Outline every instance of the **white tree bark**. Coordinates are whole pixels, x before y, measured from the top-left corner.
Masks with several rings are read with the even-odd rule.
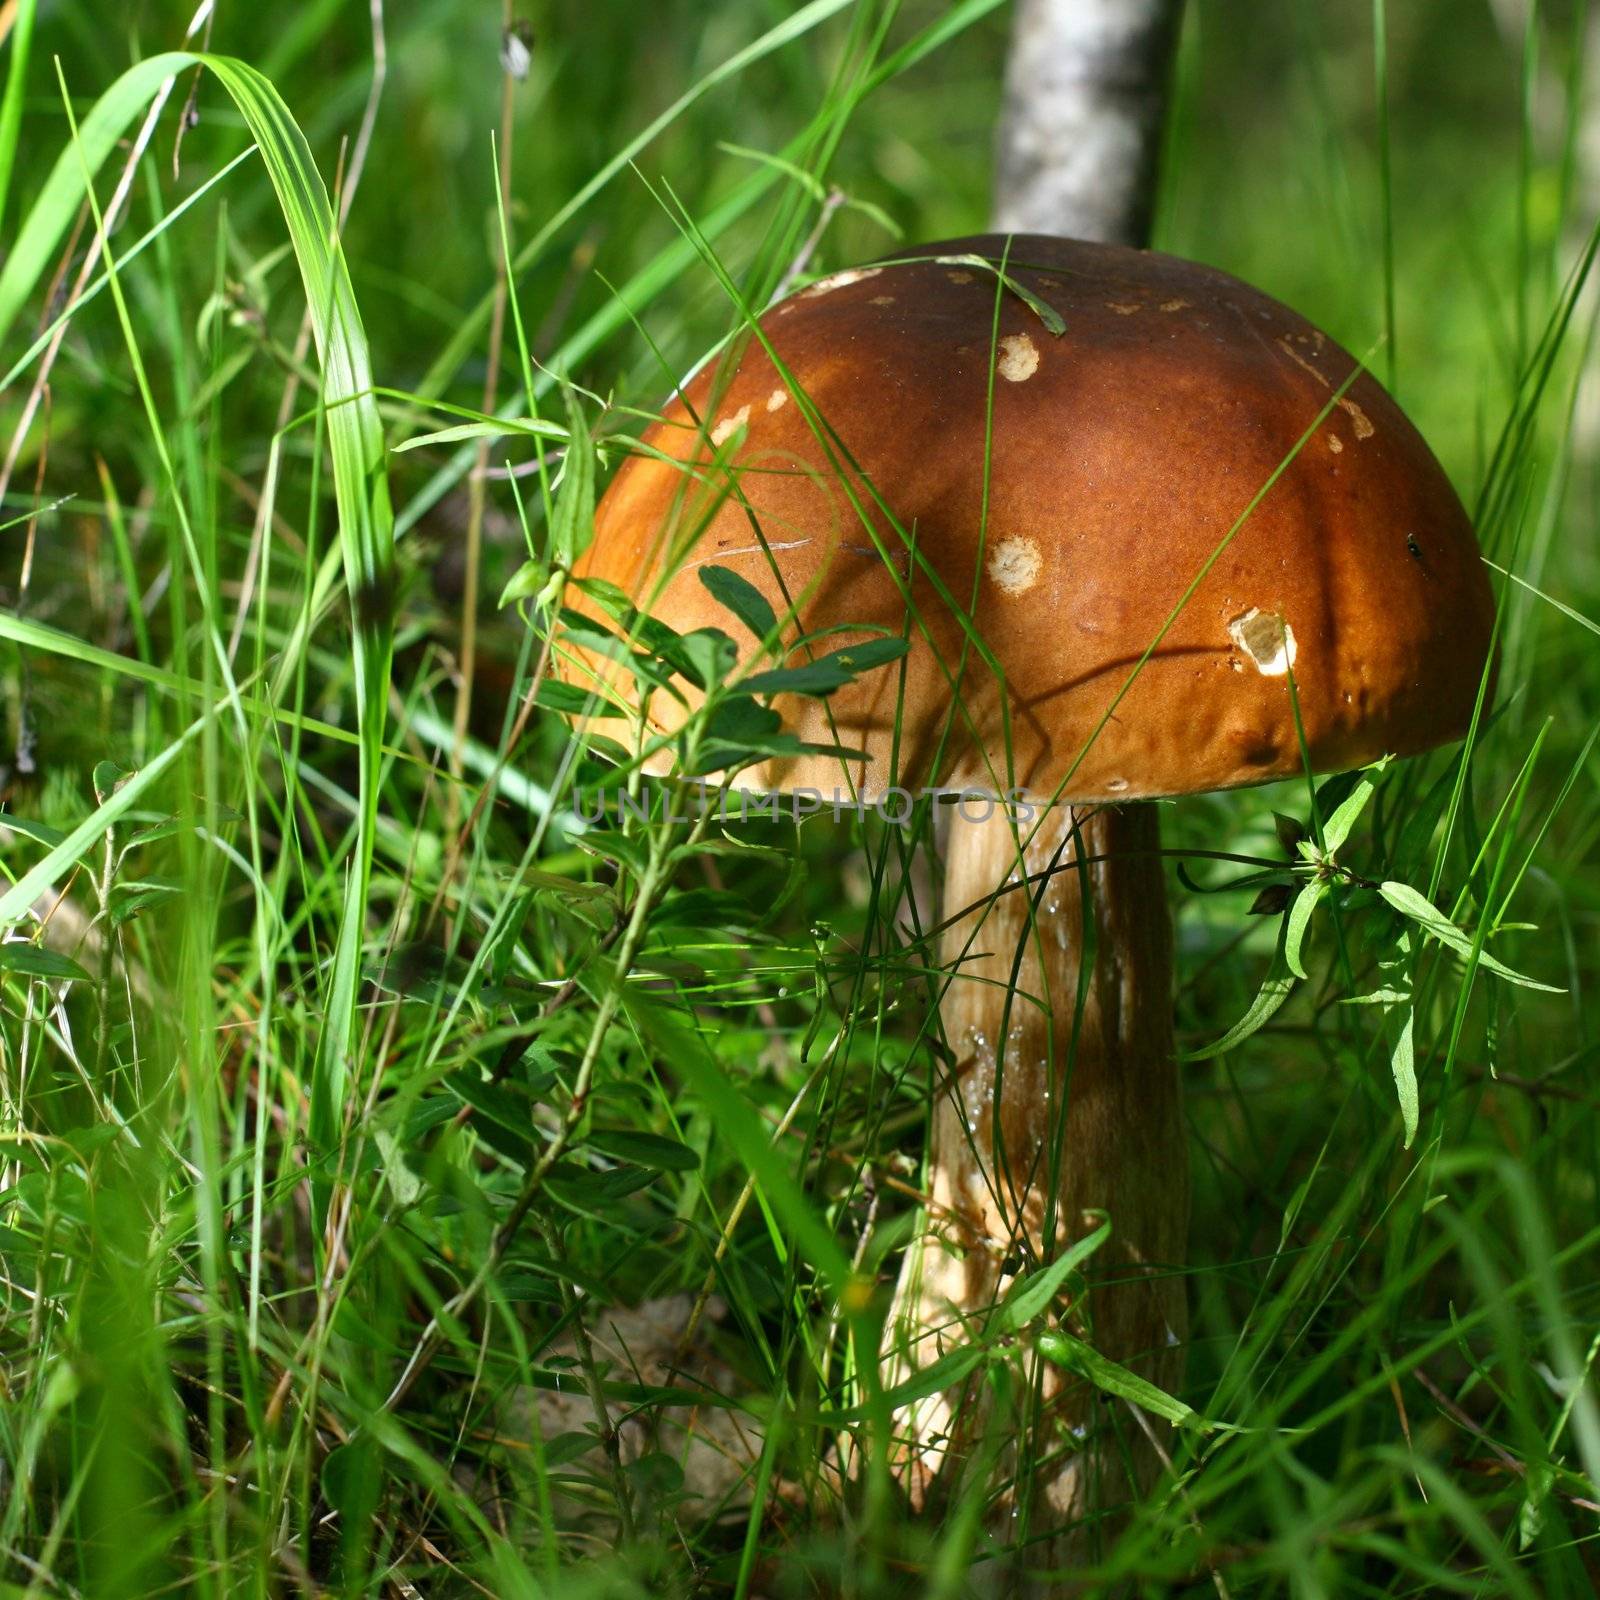
[[[999,231],[1043,232],[1099,241],[1143,245],[1148,241],[1168,79],[1182,11],[1182,0],[1017,0],[999,140],[994,222]]]

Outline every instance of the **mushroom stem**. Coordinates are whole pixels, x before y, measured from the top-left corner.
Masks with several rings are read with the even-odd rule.
[[[927,1232],[908,1254],[899,1290],[897,1332],[903,1363],[918,1369],[978,1334],[1017,1274],[1043,1266],[1109,1215],[1112,1238],[1085,1263],[1088,1299],[1073,1306],[1069,1287],[1024,1338],[1057,1324],[1164,1388],[1180,1380],[1187,1315],[1181,1276],[1189,1208],[1187,1154],[1171,1021],[1171,936],[1153,805],[1051,809],[1023,853],[1029,882],[1022,885],[1016,833],[1002,808],[987,822],[953,819],[947,852],[942,966],[949,979],[940,1010],[952,1064],[932,1114]],[[925,1504],[992,1427],[1016,1428],[1015,1459],[1032,1477],[1016,1481],[1037,1529],[1100,1513],[1146,1489],[1157,1462],[1151,1439],[1129,1409],[1028,1351],[1025,1405],[1014,1420],[987,1414],[980,1380],[917,1403],[900,1418],[907,1482],[914,1504]]]

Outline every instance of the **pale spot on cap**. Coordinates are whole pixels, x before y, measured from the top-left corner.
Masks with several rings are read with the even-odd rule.
[[[803,291],[803,298],[816,298],[852,284],[877,276],[883,269],[879,267],[868,267],[847,269],[819,280]]]
[[[875,306],[887,306],[895,303],[895,297],[891,295],[880,295],[872,298],[869,303]]]
[[[1337,403],[1350,417],[1357,440],[1363,440],[1372,436],[1375,432],[1374,426],[1359,405],[1347,396],[1341,396]]]
[[[1159,308],[1164,312],[1175,312],[1189,307],[1190,302],[1180,298],[1175,298],[1163,302]]]
[[[1001,377],[1011,382],[1021,382],[1032,376],[1039,366],[1039,352],[1027,334],[1005,336],[999,342],[999,354],[996,368]]]
[[[1119,315],[1126,316],[1136,313],[1142,309],[1138,303],[1126,302],[1106,302],[1107,308]]]
[[[1274,612],[1264,612],[1257,608],[1252,608],[1228,624],[1228,631],[1236,646],[1245,653],[1263,676],[1285,676],[1296,659],[1297,645],[1291,629],[1283,617]]]
[[[789,396],[788,391],[782,387],[777,387],[768,397],[765,408],[770,414],[782,408],[788,402]]]
[[[971,272],[957,270],[947,273],[947,277],[950,282],[956,284],[967,284],[974,281],[974,276]]]
[[[1012,536],[999,541],[990,552],[987,566],[989,574],[998,588],[1008,595],[1019,595],[1030,589],[1037,583],[1043,567],[1043,558],[1038,544],[1029,537]]]
[[[710,439],[713,446],[719,447],[734,433],[748,422],[750,413],[750,405],[741,406],[734,414],[719,421],[711,430]]]
[[[1328,437],[1328,447],[1331,452],[1336,454],[1341,453],[1344,447],[1341,438],[1336,434],[1330,433]]]

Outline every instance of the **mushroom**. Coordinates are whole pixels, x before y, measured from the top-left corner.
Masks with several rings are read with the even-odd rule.
[[[786,722],[805,739],[864,751],[864,763],[811,754],[764,761],[734,780],[760,789],[923,786],[1019,797],[1033,807],[954,807],[945,848],[942,1034],[948,1057],[931,1119],[926,1232],[907,1256],[896,1309],[898,1371],[917,1369],[976,1334],[1016,1273],[1045,1263],[1107,1215],[1111,1240],[1092,1258],[1092,1342],[1099,1352],[1169,1389],[1182,1380],[1188,1199],[1186,1139],[1171,1024],[1171,940],[1154,800],[1275,780],[1304,771],[1299,725],[1313,770],[1341,770],[1463,736],[1489,650],[1494,605],[1468,520],[1443,471],[1397,405],[1340,347],[1300,316],[1223,272],[1158,253],[1030,235],[949,241],[815,283],[769,311],[741,356],[688,382],[608,488],[580,574],[610,580],[678,631],[728,624],[697,569],[732,568],[805,630],[844,625],[906,634],[904,669],[863,675],[825,701],[779,696]],[[1097,1418],[1088,1386],[1051,1366],[1037,1372],[1036,1495],[1061,1520],[1126,1497],[1154,1458],[1122,1406]],[[974,1389],[927,1396],[903,1415],[905,1480],[919,1505],[987,1424]],[[658,693],[645,710],[654,731],[669,731],[685,711]]]

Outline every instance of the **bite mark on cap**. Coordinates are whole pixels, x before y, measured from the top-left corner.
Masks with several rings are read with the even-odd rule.
[[[1297,657],[1297,643],[1287,621],[1277,613],[1252,608],[1228,624],[1228,631],[1234,643],[1251,661],[1263,676],[1285,676]]]
[[[883,269],[879,267],[867,267],[847,269],[817,281],[802,292],[803,298],[816,298],[836,290],[878,275]]]
[[[1032,376],[1039,366],[1039,352],[1027,334],[1005,336],[999,342],[999,354],[997,362],[997,372],[1003,378],[1012,382],[1022,382]]]
[[[1350,416],[1356,438],[1362,440],[1369,438],[1375,433],[1375,427],[1359,405],[1347,396],[1341,396],[1337,404]]]
[[[1019,595],[1029,590],[1037,583],[1043,568],[1043,557],[1038,545],[1032,538],[1013,536],[999,541],[990,552],[987,566],[990,577],[1001,591],[1010,595]]]
[[[750,407],[747,403],[730,416],[718,422],[710,431],[710,441],[714,447],[719,447],[739,428],[748,423],[750,412]]]

